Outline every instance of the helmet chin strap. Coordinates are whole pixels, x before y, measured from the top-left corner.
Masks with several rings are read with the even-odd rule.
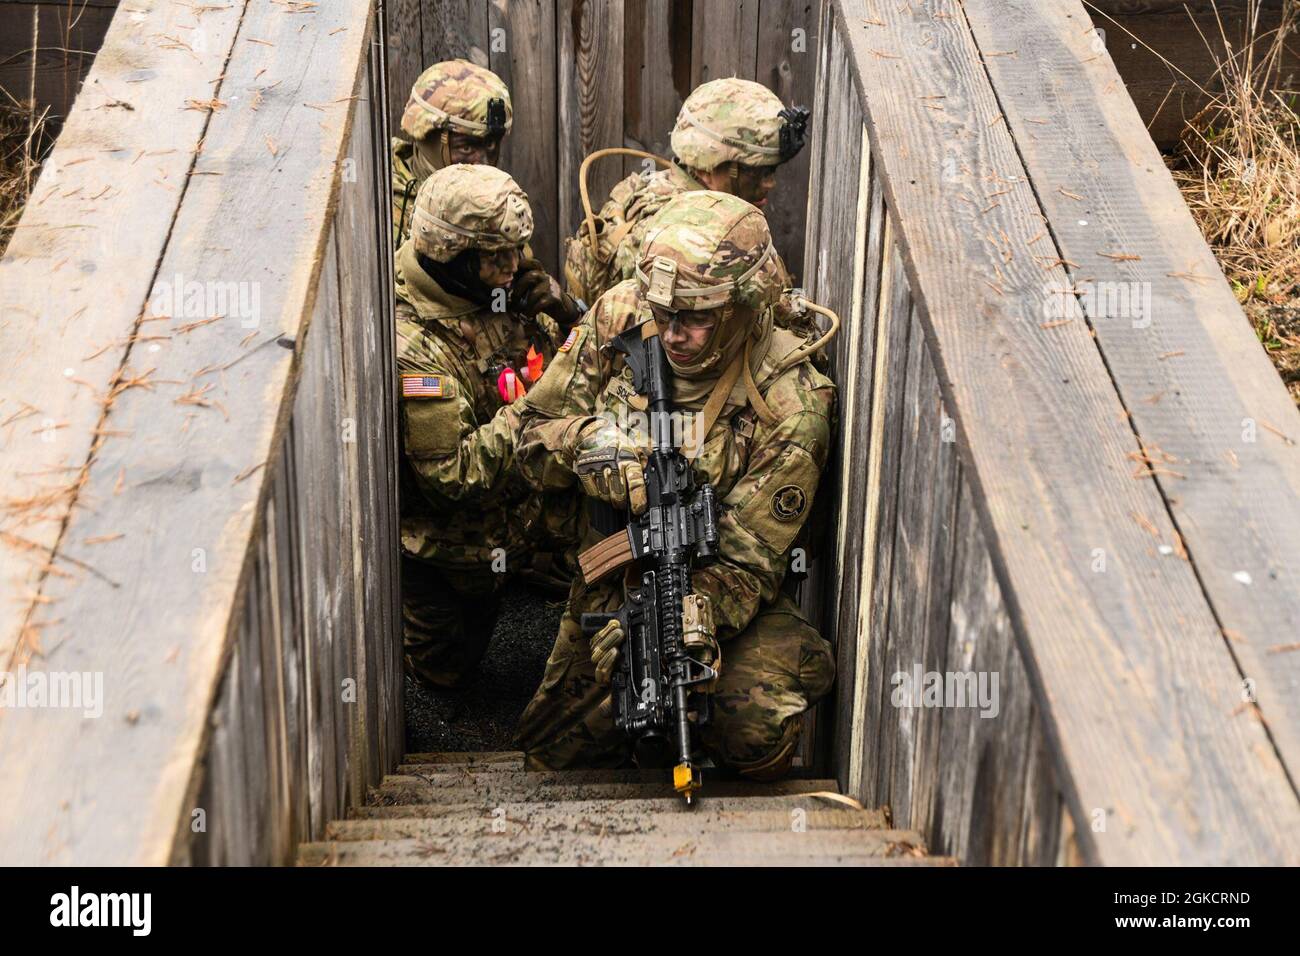
[[[446,128],[441,131],[440,144],[440,148],[443,166],[444,168],[451,165],[449,138],[449,132]]]

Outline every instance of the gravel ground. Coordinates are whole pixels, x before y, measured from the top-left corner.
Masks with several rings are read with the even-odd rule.
[[[406,752],[507,750],[519,717],[539,684],[559,625],[564,602],[550,597],[524,583],[514,583],[507,589],[492,640],[474,681],[465,689],[454,692],[436,690],[407,674],[404,680]]]

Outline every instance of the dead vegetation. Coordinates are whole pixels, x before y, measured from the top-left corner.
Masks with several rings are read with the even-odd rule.
[[[39,145],[45,141],[44,130],[48,110],[37,112],[30,104],[17,101],[0,89],[0,256],[4,252],[37,178],[40,166]]]
[[[1220,35],[1228,55],[1217,59],[1217,73],[1209,104],[1188,123],[1181,145],[1169,159],[1174,178],[1260,339],[1296,400],[1300,404],[1300,92],[1294,77],[1283,75],[1283,47],[1299,43],[1300,0],[1285,0],[1280,26],[1267,32],[1258,28],[1261,0],[1248,0],[1247,22],[1252,25],[1246,37]]]

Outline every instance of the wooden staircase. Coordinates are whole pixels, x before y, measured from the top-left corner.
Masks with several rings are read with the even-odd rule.
[[[795,865],[916,866],[955,865],[950,858],[928,856],[917,832],[890,829],[884,811],[857,809],[817,793],[838,792],[835,780],[799,779],[770,784],[708,780],[694,806],[688,807],[671,790],[665,771],[631,770],[524,771],[521,752],[412,754],[370,794],[369,805],[353,811],[351,819],[329,823],[323,842],[304,844],[299,848],[299,866],[336,865]]]

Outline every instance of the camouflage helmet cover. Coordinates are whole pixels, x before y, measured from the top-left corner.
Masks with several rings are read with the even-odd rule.
[[[416,251],[438,262],[447,262],[466,249],[493,251],[522,246],[533,234],[533,218],[527,196],[509,174],[493,166],[455,164],[436,171],[425,180],[417,194],[412,223],[412,239]]]
[[[440,131],[445,130],[482,138],[489,134],[491,102],[498,99],[504,106],[503,133],[508,133],[512,124],[512,107],[508,89],[503,81],[494,73],[467,60],[457,59],[438,63],[425,70],[415,82],[401,121],[401,129],[416,142],[421,141]],[[499,111],[496,120],[501,120]]]
[[[674,311],[711,309],[730,302],[760,311],[777,300],[781,292],[780,272],[767,221],[760,210],[734,195],[706,190],[691,190],[672,199],[652,219],[639,253],[636,274],[640,291],[646,300]]]
[[[670,311],[693,311],[723,308],[723,315],[695,361],[685,366],[670,360],[676,374],[690,378],[716,373],[740,352],[748,338],[761,343],[772,331],[772,307],[782,294],[782,271],[772,243],[769,226],[760,210],[736,196],[708,190],[694,190],[676,196],[653,217],[638,257],[636,273],[640,299]]]
[[[775,166],[784,161],[781,148],[782,102],[774,93],[759,83],[737,78],[722,78],[702,84],[691,93],[681,107],[670,140],[673,153],[686,167],[708,171],[726,162],[737,162],[752,166]]]

